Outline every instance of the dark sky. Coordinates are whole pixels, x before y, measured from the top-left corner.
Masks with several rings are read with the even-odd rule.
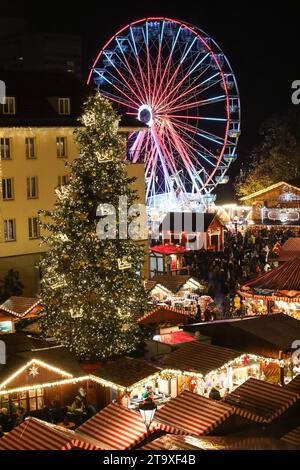
[[[287,1],[278,3],[274,1],[233,1],[221,2],[217,0],[196,1],[181,0],[181,2],[157,0],[147,1],[92,0],[77,2],[51,0],[50,2],[36,2],[28,0],[17,9],[13,5],[13,12],[27,17],[31,22],[31,27],[37,30],[59,32],[72,32],[82,35],[84,48],[84,65],[86,74],[93,58],[106,40],[120,28],[129,22],[147,16],[166,16],[187,21],[204,30],[217,41],[229,59],[236,75],[241,95],[242,113],[242,136],[240,140],[239,151],[243,160],[247,159],[248,151],[257,141],[259,128],[263,120],[276,112],[282,112],[291,105],[291,83],[300,77],[300,16],[295,2]],[[1,14],[6,11],[1,4]],[[9,11],[12,5],[7,2]]]

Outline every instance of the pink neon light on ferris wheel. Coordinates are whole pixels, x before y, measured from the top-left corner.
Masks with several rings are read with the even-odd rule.
[[[97,55],[88,77],[88,83],[93,79],[100,91],[119,107],[121,112],[133,116],[145,124],[145,130],[131,135],[128,158],[133,161],[144,161],[147,187],[147,202],[150,207],[169,207],[194,208],[212,195],[214,188],[222,181],[229,166],[236,158],[236,148],[240,132],[240,102],[236,80],[228,60],[216,42],[200,29],[174,19],[159,17],[150,17],[135,21],[125,26],[109,39]]]

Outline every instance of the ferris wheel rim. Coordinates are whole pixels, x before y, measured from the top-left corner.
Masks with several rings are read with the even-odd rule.
[[[237,142],[233,143],[229,141],[229,135],[230,125],[232,121],[230,114],[230,95],[222,65],[220,63],[216,53],[203,37],[204,36],[212,42],[224,57],[228,66],[234,81],[234,85],[237,95],[239,110],[238,122],[240,123],[240,105],[239,92],[235,75],[228,59],[218,44],[213,38],[200,28],[184,21],[162,16],[150,16],[130,22],[121,28],[113,35],[108,40],[97,55],[93,63],[89,73],[87,83],[89,84],[96,66],[104,52],[115,39],[131,27],[148,22],[164,21],[172,23],[188,30],[200,40],[205,46],[213,58],[221,76],[221,80],[223,84],[222,88],[224,89],[226,101],[226,127],[222,144],[222,148],[217,158],[214,169],[209,173],[202,190],[207,190],[206,194],[211,193],[213,189],[209,189],[211,185],[215,187],[218,184],[213,181],[218,171],[222,171],[220,167],[223,161],[223,169],[224,167],[224,163],[223,159],[227,145],[232,145],[236,147]],[[230,162],[223,171],[224,175],[230,165]]]

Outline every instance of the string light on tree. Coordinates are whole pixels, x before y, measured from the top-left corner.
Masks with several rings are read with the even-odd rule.
[[[146,296],[142,280],[139,274],[144,255],[143,248],[130,239],[98,239],[96,229],[102,214],[97,214],[97,207],[109,204],[114,207],[118,207],[120,197],[126,196],[129,206],[136,203],[136,193],[131,188],[132,179],[127,176],[126,163],[122,158],[124,151],[124,139],[117,133],[119,117],[113,109],[109,101],[98,93],[87,100],[83,115],[80,119],[81,125],[75,132],[75,137],[80,149],[80,155],[69,165],[70,175],[69,183],[56,191],[58,198],[53,212],[45,211],[41,212],[42,226],[48,234],[43,240],[49,248],[42,260],[40,266],[43,274],[42,299],[47,312],[42,323],[43,335],[55,338],[76,354],[78,358],[86,360],[100,360],[132,352],[136,349],[140,341],[140,330],[134,318],[144,313],[146,306]]]

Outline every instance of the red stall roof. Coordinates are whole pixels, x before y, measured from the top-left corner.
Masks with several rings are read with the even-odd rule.
[[[228,404],[212,400],[194,393],[185,390],[181,395],[173,399],[156,412],[155,419],[176,429],[178,434],[189,434],[197,436],[210,433],[214,430],[234,413],[234,408]]]
[[[267,273],[266,273],[247,283],[243,286],[242,290],[260,289],[264,289],[274,291],[300,291],[300,256],[296,258],[283,264]]]
[[[150,248],[151,251],[155,253],[166,255],[179,254],[183,254],[188,252],[191,251],[182,246],[175,245],[171,245],[165,244],[167,245],[158,245]]]
[[[300,426],[294,429],[283,437],[282,439],[283,441],[300,449]]]
[[[16,296],[13,296],[0,305],[0,313],[2,312],[7,313],[13,316],[17,317],[22,318],[30,314],[31,316],[36,315],[42,310],[42,303],[41,299],[35,298],[20,297]]]
[[[144,439],[147,435],[147,430],[139,412],[136,412],[116,404],[110,404],[78,428],[77,429],[77,434],[90,440],[95,445],[103,450],[127,450],[132,448]],[[150,433],[159,429],[168,432],[173,432],[173,428],[162,423],[158,423],[155,419],[150,426]]]
[[[140,324],[144,325],[149,324],[158,324],[167,323],[175,325],[188,324],[188,319],[193,317],[194,315],[190,312],[166,306],[161,305],[156,307],[145,314],[137,320]]]
[[[289,261],[294,259],[295,257],[300,256],[300,238],[289,238],[284,244],[281,248],[279,254],[279,261]]]
[[[32,417],[29,417],[20,425],[15,428],[10,432],[0,439],[0,450],[69,450],[74,448],[78,448],[86,450],[96,450],[97,448],[82,436],[77,436],[75,432],[40,420]]]
[[[300,394],[292,392],[285,387],[281,387],[270,383],[252,378],[251,378],[235,390],[230,394],[226,396],[225,401],[236,408],[236,414],[252,421],[260,423],[270,423],[285,412],[300,399]]]

